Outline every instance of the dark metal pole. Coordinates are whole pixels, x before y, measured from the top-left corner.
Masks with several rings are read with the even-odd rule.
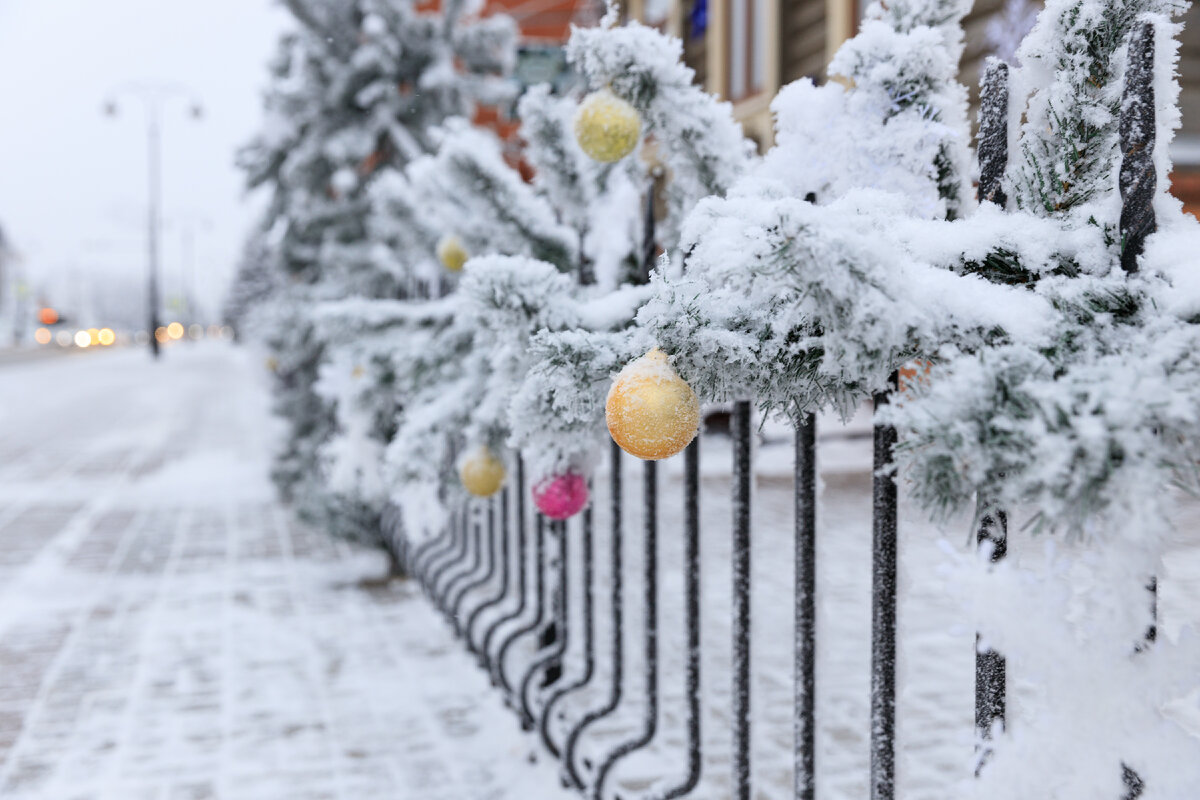
[[[554,707],[568,695],[590,685],[595,672],[595,651],[594,587],[593,520],[592,509],[589,505],[582,513],[583,587],[582,593],[583,639],[583,672],[578,679],[562,687],[548,699],[539,726],[540,737],[548,750],[555,758],[562,758],[562,752],[551,736],[549,726]]]
[[[990,742],[997,724],[1003,726],[1006,713],[1006,662],[1003,656],[991,648],[981,649],[981,636],[976,635],[976,666],[975,719],[977,738],[977,754],[976,775],[979,775],[991,752]],[[1007,516],[1003,510],[984,509],[977,534],[977,544],[982,551],[990,548],[990,561],[995,564],[1005,557],[1007,550]]]
[[[1122,200],[1120,227],[1123,241],[1121,264],[1126,272],[1132,273],[1138,270],[1137,258],[1143,253],[1146,238],[1157,230],[1153,203],[1157,188],[1154,155],[1156,140],[1156,107],[1154,86],[1155,32],[1153,22],[1144,22],[1130,36],[1119,127],[1122,161],[1119,178],[1119,188]],[[1122,763],[1122,777],[1127,790],[1124,800],[1135,800],[1144,792],[1144,780],[1131,766]],[[1152,576],[1148,588],[1151,592],[1152,613],[1157,614],[1157,580]],[[1156,620],[1152,622],[1145,639],[1152,642],[1157,636]]]
[[[161,189],[161,102],[157,96],[152,95],[146,100],[148,119],[148,169],[149,191],[148,228],[148,289],[147,293],[149,336],[149,342],[152,358],[157,359],[160,355],[160,346],[156,335],[160,326],[159,311],[159,254]]]
[[[462,539],[464,545],[459,556],[443,574],[445,579],[442,583],[440,591],[435,591],[434,598],[435,603],[449,620],[451,615],[450,596],[461,579],[472,572],[479,562],[479,542],[477,536],[472,536],[472,526],[469,521],[470,509],[464,509],[461,519]]]
[[[980,164],[980,176],[978,195],[980,202],[989,201],[1002,208],[1006,207],[1007,197],[1001,185],[1008,160],[1009,65],[995,58],[987,58],[980,88],[980,104],[978,142],[978,156]]]
[[[503,668],[507,652],[519,638],[529,633],[537,631],[545,622],[546,604],[545,599],[546,583],[545,536],[546,518],[538,512],[535,516],[534,576],[534,616],[532,620],[511,632],[500,647],[497,658],[496,670],[501,676],[502,683],[507,695],[507,701],[519,707],[519,699],[516,695],[519,685],[515,686],[509,683],[504,676]]]
[[[503,673],[498,655],[495,660],[491,660],[492,642],[499,629],[508,622],[518,620],[524,615],[527,605],[527,534],[525,496],[525,480],[523,459],[518,458],[517,469],[516,506],[517,562],[517,587],[518,607],[511,613],[503,616],[494,622],[484,638],[483,655],[491,663],[491,679],[494,686],[502,686],[506,692],[512,692]]]
[[[1129,273],[1138,271],[1137,259],[1143,251],[1145,239],[1157,229],[1153,203],[1156,190],[1156,169],[1153,158],[1156,138],[1153,76],[1155,53],[1154,28],[1153,23],[1145,22],[1132,33],[1129,45],[1120,123],[1120,142],[1122,157],[1119,185],[1122,202],[1120,225],[1123,242],[1121,259],[1122,267]]]
[[[794,481],[795,568],[794,619],[795,629],[794,652],[794,738],[795,742],[794,793],[797,800],[813,800],[815,793],[815,698],[816,611],[815,606],[816,580],[816,420],[814,414],[809,413],[797,424],[795,440]]]
[[[567,623],[569,608],[567,604],[569,557],[566,525],[565,521],[551,521],[550,528],[559,545],[557,597],[553,601],[553,614],[558,632],[556,637],[549,645],[549,651],[530,666],[522,680],[519,691],[521,724],[524,730],[531,730],[544,719],[550,703],[544,705],[541,716],[535,715],[531,695],[534,680],[539,673],[549,677],[549,672],[560,663],[569,644],[569,629]]]
[[[511,560],[509,526],[509,503],[510,487],[505,487],[501,494],[500,503],[501,524],[499,533],[500,541],[499,565],[500,569],[500,584],[496,592],[473,612],[466,625],[466,640],[471,651],[479,657],[480,665],[486,667],[488,663],[487,652],[483,646],[486,641],[486,635],[476,642],[472,634],[478,620],[484,613],[496,608],[503,603],[508,596],[511,582]],[[495,531],[495,502],[489,504],[488,516],[489,536]]]
[[[619,707],[623,694],[624,664],[623,634],[622,484],[621,473],[621,448],[613,441],[610,446],[610,490],[611,530],[610,545],[612,570],[610,599],[612,624],[610,642],[612,668],[611,686],[607,700],[603,706],[585,715],[569,733],[563,749],[563,759],[566,779],[573,788],[583,789],[584,782],[575,764],[575,753],[584,730],[593,723],[612,714]]]
[[[482,573],[476,573],[474,578],[459,589],[458,596],[452,604],[453,618],[457,635],[465,638],[468,648],[470,648],[467,623],[473,618],[473,613],[464,620],[463,603],[471,593],[493,581],[497,571],[497,546],[491,512],[495,500],[490,498],[487,502],[488,514],[488,522],[485,532],[481,533],[482,521],[477,519],[475,523],[475,532],[477,540],[482,536],[487,542],[486,548],[481,548],[484,554]]]
[[[438,556],[437,562],[430,565],[429,576],[426,586],[426,591],[431,601],[437,604],[441,580],[465,556],[467,541],[465,522],[465,509],[460,509],[453,514],[449,523],[452,529],[452,541],[450,547]]]
[[[645,461],[644,466],[644,506],[645,514],[643,579],[645,614],[643,634],[644,664],[644,677],[646,696],[641,732],[634,738],[624,743],[611,752],[598,768],[591,794],[592,800],[601,800],[605,782],[615,765],[627,755],[648,745],[654,738],[657,731],[659,677],[658,672],[657,511],[657,461]]]
[[[873,525],[872,676],[870,762],[871,800],[890,800],[894,797],[896,629],[897,562],[897,487],[894,476],[890,471],[897,435],[894,427],[876,423],[874,428]],[[888,404],[890,392],[896,390],[897,376],[894,372],[889,381],[889,389],[873,396],[876,410]]]
[[[979,154],[981,174],[979,196],[980,202],[989,201],[1003,208],[1007,204],[1001,183],[1008,159],[1009,69],[1007,63],[990,58],[986,64],[981,86],[981,107],[979,121]],[[1004,724],[1006,700],[1006,662],[1001,654],[992,649],[980,650],[981,636],[976,635],[975,719],[977,739],[976,776],[980,773],[991,753],[990,741],[996,724]],[[990,550],[990,558],[993,564],[1004,558],[1007,548],[1007,514],[1001,509],[992,508],[981,498],[980,523],[977,532],[977,545],[982,550]]]
[[[686,655],[685,679],[687,710],[687,771],[683,780],[673,787],[657,795],[655,800],[674,800],[690,793],[699,783],[702,771],[700,686],[701,674],[700,562],[699,541],[699,452],[700,440],[697,436],[685,451],[684,494],[684,590],[685,597]]]
[[[733,686],[732,705],[733,727],[733,800],[750,800],[751,796],[751,576],[751,462],[751,406],[749,401],[736,401],[734,405],[731,423],[733,431],[733,535],[732,552],[733,598]]]

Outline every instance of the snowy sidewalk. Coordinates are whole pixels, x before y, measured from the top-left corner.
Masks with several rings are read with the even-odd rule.
[[[266,481],[269,423],[264,392],[245,353],[212,346],[169,349],[161,365],[152,365],[142,352],[114,352],[3,367],[0,383],[0,797],[54,799],[332,798],[422,800],[554,800],[564,797],[551,764],[532,765],[514,718],[426,603],[408,586],[373,592],[357,584],[382,564],[296,525],[274,501]]]

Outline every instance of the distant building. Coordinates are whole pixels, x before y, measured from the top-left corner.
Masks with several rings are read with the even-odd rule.
[[[748,135],[764,150],[772,144],[773,130],[769,104],[782,86],[806,76],[819,83],[826,79],[826,67],[839,46],[854,34],[869,3],[864,0],[681,0],[661,10],[662,0],[628,0],[625,12],[633,19],[656,21],[656,26],[683,39],[686,61],[696,72],[696,80],[709,91],[731,102]],[[1185,13],[1180,55],[1182,127],[1171,150],[1175,168],[1172,178],[1172,190],[1192,213],[1200,212],[1200,10],[1194,5]],[[1016,45],[1032,23],[1041,6],[1040,0],[977,0],[964,22],[966,45],[959,77],[971,90],[974,104],[983,60],[993,53],[1011,61]],[[518,8],[536,6],[536,0],[512,3]]]

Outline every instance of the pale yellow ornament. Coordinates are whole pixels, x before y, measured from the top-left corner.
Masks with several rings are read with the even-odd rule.
[[[456,235],[445,235],[439,241],[437,247],[437,257],[444,267],[451,272],[460,272],[469,258],[469,254],[461,240]]]
[[[575,117],[574,128],[577,141],[585,153],[595,160],[604,163],[611,163],[619,160],[633,151],[641,136],[641,121],[637,111],[631,104],[615,95],[609,89],[604,88],[590,94],[581,104]]]
[[[630,363],[618,374],[609,391],[606,403],[606,419],[610,435],[625,452],[645,460],[662,460],[681,452],[695,437],[700,423],[700,403],[692,389],[669,364],[665,353],[655,347],[642,357]]]
[[[506,474],[503,463],[485,446],[481,446],[478,450],[464,461],[460,468],[460,479],[469,493],[478,497],[488,497],[495,494],[502,487]]]
[[[279,367],[278,360],[273,356],[268,356],[265,361],[265,365],[267,370],[273,373],[277,372]]]

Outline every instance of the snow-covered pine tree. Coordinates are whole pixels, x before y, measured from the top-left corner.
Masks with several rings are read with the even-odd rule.
[[[335,407],[350,395],[338,390],[323,398],[317,391],[322,363],[345,364],[350,360],[326,352],[331,339],[319,334],[309,311],[315,303],[351,296],[396,297],[411,287],[410,269],[420,259],[396,260],[376,240],[372,222],[379,196],[371,187],[434,149],[433,129],[449,117],[471,114],[476,103],[495,103],[511,96],[505,73],[512,66],[515,28],[509,18],[467,16],[461,3],[449,3],[444,12],[418,11],[411,0],[356,0],[350,3],[288,0],[299,27],[285,36],[271,68],[272,82],[266,98],[267,122],[262,133],[239,155],[252,187],[268,186],[272,198],[264,228],[270,230],[275,260],[288,285],[276,297],[275,329],[267,335],[277,366],[277,407],[291,427],[274,474],[283,494],[296,500],[299,513],[341,534],[377,541],[380,527],[370,515],[343,515],[348,499],[328,490],[329,453],[346,451],[329,440],[350,420]]]
[[[657,224],[648,254],[643,246],[640,259],[649,259],[655,246],[664,250],[658,269],[675,274],[683,260],[679,240],[682,221],[703,197],[724,194],[757,160],[729,106],[693,84],[693,71],[682,63],[680,41],[637,23],[615,28],[615,13],[612,9],[598,28],[575,29],[568,45],[568,57],[594,92],[609,92],[637,112],[642,147],[665,180],[667,216]],[[537,332],[529,341],[527,375],[514,394],[508,414],[513,444],[525,453],[534,476],[560,474],[565,470],[588,472],[605,437],[603,408],[610,378],[625,363],[645,353],[653,342],[632,324],[632,316],[648,295],[647,289],[630,287],[594,304],[597,322]],[[608,222],[591,223],[590,236],[604,236]],[[647,171],[640,180],[648,187],[652,175]]]
[[[272,302],[280,288],[280,276],[272,261],[271,249],[265,239],[266,233],[260,229],[254,229],[247,239],[232,283],[227,293],[222,314],[223,321],[233,328],[237,340],[256,340],[261,338],[261,326],[267,323],[266,307]]]
[[[442,513],[427,514],[419,496],[457,500],[463,490],[454,476],[454,457],[472,452],[481,444],[500,454],[507,449],[510,432],[506,411],[528,367],[528,339],[540,330],[557,330],[584,324],[608,325],[589,307],[607,300],[619,273],[638,247],[637,193],[630,173],[642,170],[630,163],[601,167],[582,155],[570,132],[575,100],[551,96],[544,87],[533,87],[519,104],[525,158],[536,174],[529,185],[502,158],[498,143],[486,133],[460,125],[447,125],[441,150],[408,170],[427,224],[459,239],[470,256],[455,293],[425,306],[446,308],[446,323],[416,348],[400,347],[391,356],[396,374],[424,378],[399,383],[406,389],[397,437],[388,450],[389,473],[407,501],[402,503],[411,531],[435,530]],[[411,327],[410,316],[399,315],[387,338],[394,340],[399,329]],[[633,308],[626,299],[619,324],[631,319]],[[471,219],[470,231],[460,231],[463,219]]]

